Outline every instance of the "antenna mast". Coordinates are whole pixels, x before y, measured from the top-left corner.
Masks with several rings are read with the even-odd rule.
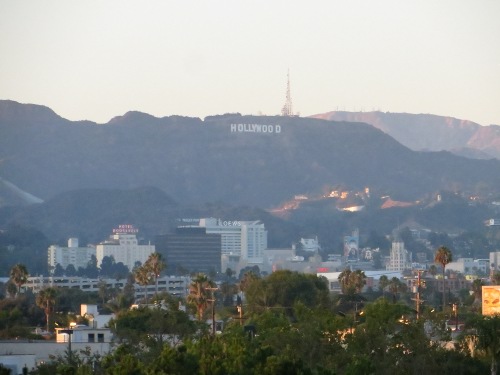
[[[287,78],[287,86],[286,97],[286,101],[281,111],[282,116],[290,117],[293,116],[293,112],[291,95],[290,84],[290,76],[289,71],[288,69]]]

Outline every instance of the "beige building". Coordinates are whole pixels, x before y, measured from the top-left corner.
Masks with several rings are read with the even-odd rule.
[[[411,262],[411,253],[405,249],[403,242],[393,242],[390,252],[389,260],[386,266],[386,271],[394,271],[401,272],[407,269],[412,269]]]
[[[144,264],[150,255],[155,252],[155,246],[150,244],[140,244],[136,235],[139,231],[131,225],[125,224],[113,229],[113,233],[108,240],[101,243],[96,246],[96,250],[97,266],[100,266],[104,257],[113,257],[116,263],[121,262],[131,270],[132,270],[137,262]]]

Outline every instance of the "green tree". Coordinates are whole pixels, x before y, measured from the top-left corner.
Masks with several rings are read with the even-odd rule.
[[[500,285],[500,272],[496,271],[493,274],[493,276],[491,278],[492,285]]]
[[[236,285],[232,283],[228,282],[224,282],[220,284],[220,293],[222,296],[223,305],[226,306],[232,306],[233,304],[233,296],[237,293],[238,289]]]
[[[53,287],[48,287],[43,289],[37,294],[36,301],[37,306],[43,309],[46,317],[47,332],[50,332],[52,315],[54,311],[55,306],[58,293],[57,289]]]
[[[444,246],[440,246],[436,251],[434,261],[442,266],[442,270],[443,300],[443,311],[445,311],[446,305],[446,290],[445,269],[446,265],[450,263],[452,260],[452,254],[450,250],[446,247]]]
[[[66,268],[64,273],[65,273],[66,276],[71,277],[76,276],[77,272],[74,265],[73,264],[69,264]]]
[[[254,280],[245,291],[248,312],[260,312],[270,309],[279,309],[290,317],[294,315],[294,307],[295,303],[300,302],[309,307],[324,307],[330,305],[328,285],[326,279],[310,274],[306,274],[284,270],[273,272],[273,273],[264,278]]]
[[[198,356],[187,350],[186,346],[182,345],[178,347],[172,347],[168,345],[164,345],[161,353],[154,360],[148,370],[152,373],[157,374],[185,375],[190,374],[199,374]]]
[[[158,279],[162,271],[166,268],[166,264],[163,260],[161,254],[157,252],[153,252],[148,258],[144,265],[147,271],[154,280],[155,282],[155,295],[159,294],[158,293]]]
[[[6,290],[8,294],[11,298],[15,298],[16,295],[18,291],[18,289],[15,283],[10,280],[6,285]]]
[[[406,291],[407,287],[405,283],[402,282],[399,278],[395,277],[393,277],[389,282],[389,289],[393,296],[393,302],[395,303],[398,299],[399,294],[402,292]]]
[[[215,283],[211,280],[203,273],[198,273],[191,283],[189,289],[189,294],[187,297],[187,302],[192,305],[196,308],[198,320],[202,321],[204,312],[208,306],[208,303],[211,297],[211,291],[209,288],[215,288]]]
[[[248,271],[243,274],[239,282],[239,287],[240,291],[245,292],[253,282],[260,279],[260,276],[252,271]]]
[[[140,285],[144,287],[146,305],[148,302],[148,295],[147,286],[150,285],[151,281],[151,274],[145,266],[143,265],[144,266],[137,267],[134,272],[134,277],[136,282]]]
[[[342,293],[348,295],[359,294],[363,288],[366,283],[366,276],[363,271],[359,270],[352,271],[347,268],[341,272],[338,278]]]
[[[141,343],[151,348],[156,348],[156,355],[161,351],[160,347],[163,346],[164,341],[168,339],[169,345],[176,346],[179,342],[184,340],[191,334],[195,333],[195,325],[190,319],[188,314],[178,308],[179,300],[166,294],[163,299],[159,300],[158,308],[144,307],[140,307],[136,309],[120,310],[117,315],[110,324],[110,326],[119,342],[125,342],[137,345]]]
[[[497,375],[498,362],[500,358],[500,314],[491,316],[479,316],[468,323],[469,327],[475,330],[477,341],[476,345],[477,349],[484,350],[484,351],[491,362],[491,375]]]
[[[474,303],[476,304],[480,304],[482,300],[482,288],[485,284],[484,283],[481,279],[475,279],[472,283],[472,284],[471,288],[474,296]]]
[[[124,344],[119,346],[109,354],[103,358],[101,365],[105,374],[112,375],[120,375],[124,374],[133,375],[142,375],[146,374],[146,366],[141,360],[136,346],[128,344]]]
[[[11,268],[10,273],[10,278],[12,281],[17,287],[17,293],[21,293],[21,288],[27,281],[29,274],[27,269],[25,265],[20,263],[18,263]]]
[[[107,301],[109,298],[111,294],[110,289],[108,286],[108,285],[104,279],[100,279],[97,285],[98,287],[98,294],[101,299],[102,305],[104,305]]]
[[[385,290],[389,285],[390,283],[388,277],[385,275],[381,275],[383,276],[380,276],[378,284],[380,290],[383,294],[385,297]]]

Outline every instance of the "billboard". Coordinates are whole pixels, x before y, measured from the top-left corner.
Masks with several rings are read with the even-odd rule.
[[[488,286],[482,286],[482,315],[489,315],[500,314],[500,285],[490,285]]]
[[[344,236],[344,256],[345,256],[347,260],[352,260],[360,258],[358,253],[359,247],[359,233],[356,229],[352,234],[351,236]]]

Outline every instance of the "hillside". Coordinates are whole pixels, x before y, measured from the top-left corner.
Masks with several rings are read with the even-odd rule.
[[[330,121],[308,118],[242,116],[238,114],[208,117],[204,120],[177,116],[158,118],[140,112],[130,112],[105,124],[67,121],[45,107],[0,100],[0,177],[36,197],[47,200],[63,192],[81,189],[135,189],[145,186],[156,187],[181,204],[198,204],[206,202],[222,202],[266,208],[275,206],[298,194],[318,193],[340,183],[351,189],[361,190],[368,185],[374,195],[389,195],[397,200],[413,200],[442,189],[486,194],[499,189],[500,177],[500,160],[473,160],[455,156],[446,152],[413,152],[383,132],[367,124]]]
[[[314,118],[336,121],[361,122],[370,124],[388,134],[402,144],[416,151],[424,150],[431,151],[450,151],[467,157],[484,159],[493,158],[500,159],[500,126],[493,125],[487,126],[482,126],[474,122],[447,117],[425,114],[416,114],[381,112],[356,112],[334,111],[310,116]]]

